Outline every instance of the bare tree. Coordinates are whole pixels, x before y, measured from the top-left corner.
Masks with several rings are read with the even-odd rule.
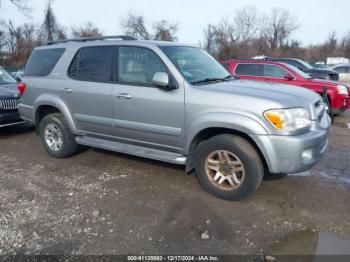
[[[153,39],[157,40],[166,41],[176,41],[177,39],[176,34],[178,30],[178,25],[174,23],[170,23],[169,21],[165,20],[161,20],[153,25],[154,34]]]
[[[125,34],[135,37],[137,39],[145,40],[149,40],[151,39],[151,35],[148,31],[145,24],[145,20],[143,16],[141,15],[137,15],[130,13],[129,13],[126,18],[124,18],[121,22],[121,26],[123,29]]]
[[[234,22],[237,33],[240,40],[245,42],[250,41],[257,36],[258,28],[259,17],[256,8],[251,6],[247,6],[237,11],[234,18]]]
[[[45,12],[44,21],[42,25],[42,36],[45,41],[50,41],[60,39],[64,39],[66,38],[66,34],[64,29],[60,27],[56,20],[56,18],[53,12],[52,7],[52,0],[49,0],[47,8]]]
[[[26,14],[27,14],[30,9],[29,7],[28,0],[9,0],[9,2],[13,4],[21,13]],[[1,0],[0,1],[0,9],[1,7]]]
[[[89,37],[100,36],[102,35],[102,31],[101,33],[100,29],[90,22],[89,22],[84,25],[79,27],[72,28],[72,35],[75,37]]]
[[[215,56],[220,59],[227,59],[225,58],[236,56],[234,47],[236,46],[238,39],[237,33],[235,28],[233,24],[227,19],[223,19],[218,25],[213,25],[209,24],[207,28],[204,32],[204,48]]]
[[[292,32],[294,32],[299,26],[296,17],[292,16],[289,11],[281,8],[276,8],[271,11],[270,17],[266,16],[261,21],[267,25],[263,28],[263,33],[268,41],[271,49],[277,48],[283,46],[288,39]]]

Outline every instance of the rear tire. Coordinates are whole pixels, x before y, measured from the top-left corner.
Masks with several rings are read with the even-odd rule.
[[[264,174],[264,169],[263,164],[257,151],[248,141],[241,137],[228,134],[221,134],[213,137],[200,143],[197,147],[195,153],[195,168],[198,180],[205,190],[217,197],[227,200],[240,200],[250,195],[258,188],[262,181]]]
[[[70,156],[76,153],[78,148],[75,140],[75,136],[71,133],[68,125],[63,116],[59,113],[54,113],[46,116],[41,120],[40,125],[40,134],[41,140],[47,152],[52,156],[56,158],[65,158]]]

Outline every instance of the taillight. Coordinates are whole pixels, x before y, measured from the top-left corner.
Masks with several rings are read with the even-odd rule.
[[[18,90],[21,97],[24,93],[26,88],[26,84],[22,82],[18,84]]]

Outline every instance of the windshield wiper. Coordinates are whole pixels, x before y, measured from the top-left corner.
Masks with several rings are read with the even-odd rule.
[[[228,76],[223,78],[207,78],[193,82],[191,83],[195,85],[198,84],[202,83],[217,82],[224,82],[232,80],[230,79],[235,79],[235,77],[231,75]]]

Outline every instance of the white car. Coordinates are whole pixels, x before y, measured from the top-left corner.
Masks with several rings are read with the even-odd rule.
[[[331,68],[331,69],[339,73],[339,81],[348,84],[350,84],[350,63],[348,64],[342,64],[336,65],[332,67]]]

